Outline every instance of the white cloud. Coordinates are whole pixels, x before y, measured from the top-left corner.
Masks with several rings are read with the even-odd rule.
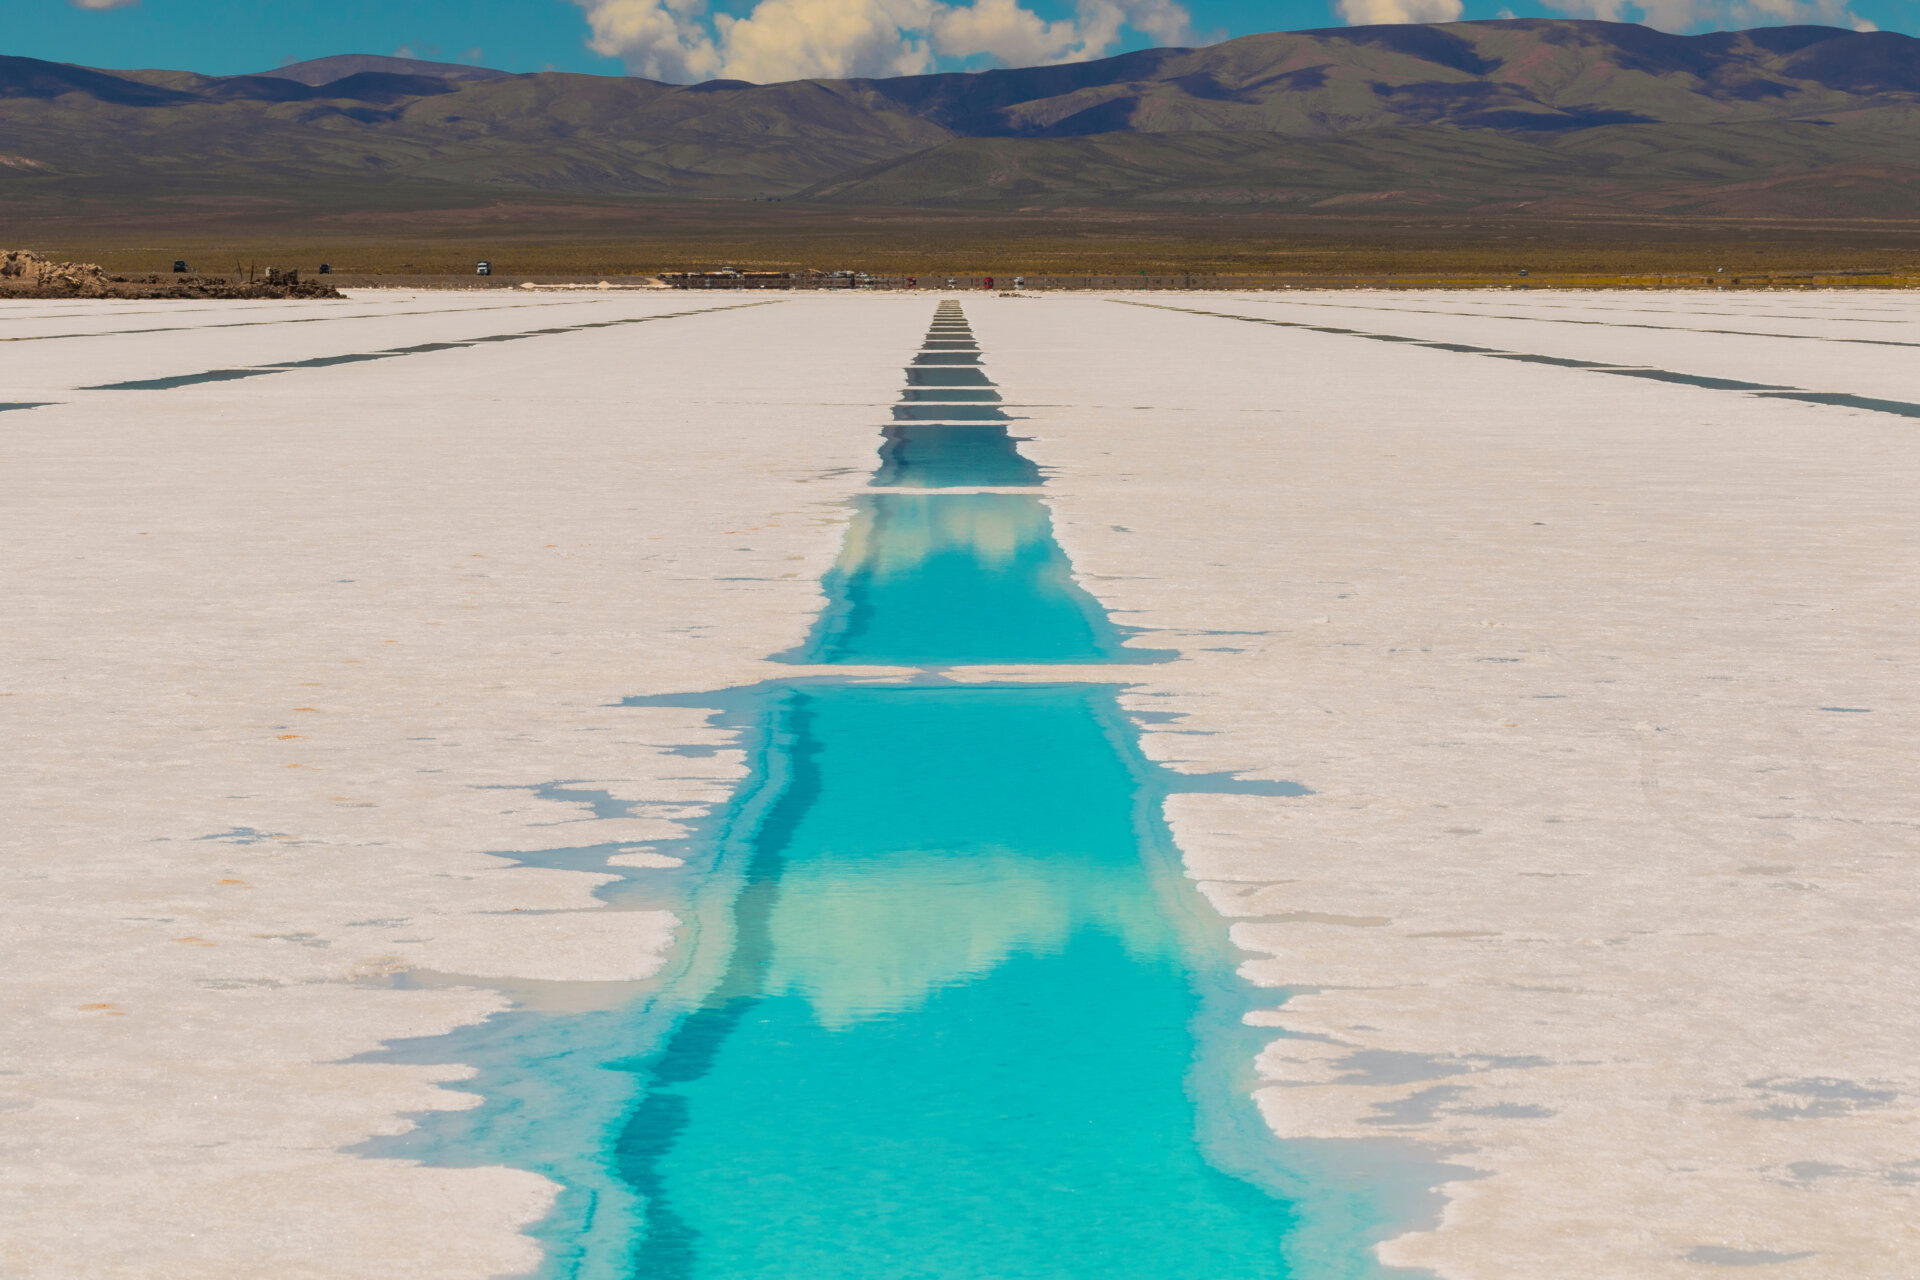
[[[716,17],[724,76],[763,83],[816,77],[829,78],[915,74],[930,69],[931,60],[923,34],[939,6],[934,0],[761,0],[745,18]]]
[[[140,0],[69,0],[70,6],[85,10],[109,10],[128,7],[138,4]]]
[[[1464,9],[1463,0],[1335,0],[1335,9],[1341,18],[1350,25],[1398,24],[1451,22],[1461,19]]]
[[[1178,0],[1080,0],[1073,16],[1048,22],[1015,0],[976,0],[964,5],[941,0],[760,0],[746,16],[706,15],[704,0],[573,0],[585,10],[591,33],[589,48],[623,60],[632,74],[680,83],[722,76],[765,83],[797,79],[904,75],[931,71],[936,57],[964,59],[984,57],[1003,65],[1034,65],[1096,57],[1112,51],[1129,28],[1161,44],[1181,44],[1192,39],[1188,12]]]
[[[975,0],[966,6],[940,5],[932,23],[933,48],[941,55],[963,58],[985,55],[1006,66],[1040,65],[1099,57],[1119,43],[1123,29],[1130,28],[1149,37],[1158,46],[1180,46],[1193,40],[1188,11],[1174,0],[1083,0],[1073,17],[1048,22],[1011,0]]]
[[[631,73],[657,80],[686,81],[709,78],[719,73],[720,57],[713,39],[702,20],[703,0],[576,0],[586,9],[591,35],[587,45],[596,52],[623,59]]]
[[[1859,31],[1877,30],[1876,25],[1851,13],[1847,0],[1545,0],[1550,7],[1569,16],[1614,21],[1640,22],[1666,31],[1681,32],[1709,29],[1740,29],[1758,26],[1810,24],[1850,27]]]
[[[939,53],[961,57],[984,54],[1008,66],[1037,65],[1056,61],[1071,52],[1081,41],[1078,23],[1070,19],[1048,22],[1012,0],[976,0],[968,6],[943,6],[931,23],[933,46]]]

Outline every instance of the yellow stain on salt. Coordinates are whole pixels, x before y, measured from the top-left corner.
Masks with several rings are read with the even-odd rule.
[[[118,1009],[111,1003],[88,1003],[78,1007],[83,1011],[104,1013],[108,1016],[125,1016],[125,1012]]]

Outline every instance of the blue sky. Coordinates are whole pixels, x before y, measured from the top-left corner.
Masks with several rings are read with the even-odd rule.
[[[512,71],[559,70],[620,74],[624,68],[682,81],[751,70],[778,71],[782,64],[729,55],[711,22],[683,29],[661,62],[658,34],[635,35],[631,15],[658,0],[278,0],[242,4],[231,0],[83,0],[11,0],[6,53],[105,67],[166,67],[229,75],[340,52],[402,53],[439,60],[476,62]],[[1164,43],[1165,11],[1184,12],[1198,40],[1263,31],[1343,25],[1337,0],[1160,0],[1161,24],[1123,25],[1113,38],[1088,37],[1074,46],[1075,31],[1059,25],[1020,44],[982,34],[969,46],[963,36],[904,38],[928,67],[975,66],[1082,56]],[[1694,30],[1750,24],[1755,0],[1646,0],[1647,8],[1605,0],[1345,0],[1352,13],[1395,11],[1434,17],[1462,4],[1464,18],[1610,13],[1653,17],[1660,25]],[[1803,15],[1920,34],[1920,0],[1800,0]],[[836,63],[831,49],[793,67],[799,74],[924,69],[888,48],[851,53]],[[1076,22],[1072,0],[1024,0],[1032,22],[1060,24]],[[896,19],[904,7],[888,0],[797,0],[803,6],[867,7]],[[722,0],[713,10],[743,16],[769,0]],[[1022,59],[993,51],[1042,47],[1054,52]],[[1081,0],[1082,23],[1101,0]],[[704,39],[716,47],[711,56],[694,47]],[[744,24],[733,36],[738,45],[752,29]],[[596,53],[590,15],[600,21]],[[1141,6],[1123,4],[1130,21]],[[768,41],[778,41],[780,29],[769,27]],[[743,78],[783,79],[775,73]]]

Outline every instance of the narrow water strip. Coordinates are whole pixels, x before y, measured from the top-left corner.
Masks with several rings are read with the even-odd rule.
[[[394,1047],[389,1058],[475,1063],[483,1107],[425,1118],[419,1131],[370,1150],[443,1162],[505,1161],[546,1173],[565,1189],[541,1231],[553,1276],[579,1280],[1364,1280],[1385,1275],[1368,1247],[1431,1206],[1403,1151],[1276,1141],[1253,1106],[1253,1060],[1265,1038],[1243,1015],[1275,999],[1239,981],[1224,925],[1191,885],[1160,814],[1172,789],[1310,795],[1298,784],[1179,777],[1148,762],[1106,664],[1176,657],[1136,647],[1076,583],[1037,492],[939,492],[1006,481],[1017,450],[1003,423],[911,425],[883,441],[877,478],[911,476],[922,488],[861,494],[813,636],[788,659],[809,669],[755,688],[629,699],[628,705],[702,706],[740,733],[754,766],[732,803],[687,844],[688,865],[649,899],[682,915],[684,939],[667,978],[618,1007],[558,1017],[520,1010],[441,1040]],[[983,663],[1045,668],[1059,679],[955,683],[944,670]],[[832,669],[850,663],[918,668],[905,679],[850,679]],[[942,303],[943,331],[962,331],[958,305]],[[1045,483],[1031,468],[1013,489]]]

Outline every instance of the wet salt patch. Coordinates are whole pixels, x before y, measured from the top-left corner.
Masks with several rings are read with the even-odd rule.
[[[1561,357],[1521,353],[1497,352],[1491,354],[1498,359],[1570,368],[1603,370],[1616,369],[1624,367],[1602,362]]]
[[[1656,369],[1628,368],[1606,368],[1598,371],[1618,376],[1633,377],[1716,390],[1763,392],[1789,391],[1794,389],[1774,384],[1761,384],[1738,380],[1679,373]]]
[[[1733,1267],[1753,1267],[1777,1265],[1807,1259],[1818,1255],[1813,1251],[1785,1252],[1766,1250],[1753,1250],[1703,1245],[1694,1248],[1682,1256],[1682,1260],[1705,1265]]]
[[[277,366],[262,368],[213,370],[195,374],[180,375],[107,384],[81,389],[88,390],[163,390],[208,383],[238,380],[282,372]]]
[[[1920,403],[1887,400],[1846,394],[1772,390],[1760,393],[1767,398],[1791,400],[1815,404],[1856,409],[1905,417],[1920,417]]]

